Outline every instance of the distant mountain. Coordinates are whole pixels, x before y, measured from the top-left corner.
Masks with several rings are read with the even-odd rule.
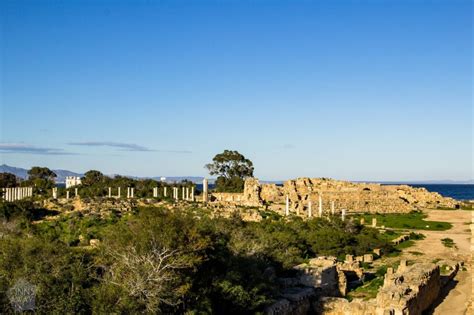
[[[5,173],[9,173],[13,174],[18,177],[24,179],[26,179],[28,176],[27,172],[28,170],[21,168],[14,167],[3,164],[4,165],[0,165],[0,172]]]
[[[165,177],[167,182],[173,183],[174,182],[180,182],[184,180],[190,181],[194,183],[202,183],[204,177],[188,176],[172,177],[162,176],[144,177],[121,175],[123,176],[136,179],[144,179],[148,178],[160,181],[161,177]],[[24,179],[28,179],[27,169],[9,166],[9,165],[4,164],[0,166],[0,173],[4,172],[13,174],[18,177]],[[85,174],[77,173],[72,171],[66,170],[57,169],[52,171],[57,175],[56,180],[57,183],[65,183],[66,176],[76,176],[83,177]],[[209,178],[209,183],[213,184],[214,180]],[[113,174],[111,175],[107,175],[113,177],[119,174]]]
[[[27,175],[28,170],[26,169],[14,167],[3,164],[4,165],[0,165],[0,172],[4,172],[13,174],[19,178],[26,179],[28,178],[28,173]],[[82,178],[83,174],[77,173],[67,170],[51,170],[57,175],[56,179],[56,183],[64,183],[65,181],[66,176],[78,176]]]

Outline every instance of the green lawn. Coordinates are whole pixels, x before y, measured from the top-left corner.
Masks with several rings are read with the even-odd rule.
[[[359,218],[363,217],[368,224],[372,223],[372,218],[377,218],[377,226],[384,226],[388,228],[401,229],[410,229],[427,230],[431,230],[442,231],[450,229],[452,226],[451,224],[446,222],[430,221],[425,221],[426,215],[420,212],[413,212],[406,214],[370,214],[358,215],[358,219]]]

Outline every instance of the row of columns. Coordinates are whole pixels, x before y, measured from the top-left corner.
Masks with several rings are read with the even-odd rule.
[[[2,191],[2,195],[4,200],[9,202],[24,199],[22,198],[32,197],[33,195],[33,187],[12,187],[10,188],[3,188]]]
[[[193,201],[195,200],[195,189],[194,187],[188,188],[190,187],[182,187],[182,200]],[[134,191],[135,193],[135,188],[133,187],[127,187],[127,198],[134,198],[135,196]],[[177,187],[172,187],[173,189],[173,198],[177,200],[178,200],[179,190]],[[154,187],[153,190],[153,198],[157,198],[159,194],[159,187]],[[108,186],[108,197],[112,199],[112,188]],[[121,197],[121,189],[119,186],[117,189],[117,193],[116,197],[119,198]],[[167,197],[167,186],[165,186],[163,192],[164,197]]]
[[[286,197],[285,211],[285,215],[289,217],[290,211],[290,200],[288,194]],[[321,195],[319,197],[318,218],[323,216],[323,203]],[[312,217],[313,216],[312,211],[312,202],[310,199],[308,202],[308,217]],[[335,202],[331,200],[331,214],[335,216]],[[346,211],[345,209],[342,209],[342,220],[344,220],[345,219]]]
[[[191,190],[189,187],[182,187],[181,192],[181,199],[183,200],[190,201],[194,201],[195,199],[195,188],[191,186]],[[179,200],[179,188],[177,187],[173,187],[173,193],[172,198],[176,200]]]
[[[55,187],[53,188],[52,189],[52,193],[53,199],[58,199],[58,189],[59,188]],[[75,188],[74,191],[74,196],[77,197],[79,196],[78,192],[78,188]],[[66,199],[68,199],[72,196],[70,196],[70,191],[68,190],[66,190]]]

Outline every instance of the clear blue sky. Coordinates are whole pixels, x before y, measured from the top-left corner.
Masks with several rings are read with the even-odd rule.
[[[23,167],[39,165],[82,172],[93,168],[108,173],[142,175],[207,175],[203,165],[224,149],[236,149],[254,161],[257,177],[264,179],[284,179],[305,176],[360,180],[394,180],[467,179],[473,177],[472,48],[472,1],[267,1],[21,1],[3,0],[0,4],[1,31],[0,44],[1,60],[0,163]]]

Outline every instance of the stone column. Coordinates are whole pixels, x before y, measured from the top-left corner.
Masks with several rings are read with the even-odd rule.
[[[376,218],[372,218],[372,227],[375,227],[373,228],[377,227],[377,219]]]
[[[131,198],[134,198],[134,187],[131,187]]]
[[[335,213],[335,202],[333,201],[331,201],[331,214],[334,215]]]
[[[319,195],[319,217],[322,217],[323,215],[323,210],[322,197],[323,196]]]
[[[189,197],[189,187],[186,187],[186,200],[190,201],[189,200],[190,198]]]
[[[11,195],[11,188],[6,188],[5,193],[5,199],[6,201],[10,201]]]
[[[344,209],[342,209],[342,211],[341,218],[343,222],[345,219],[346,214],[346,210]]]
[[[68,189],[66,192],[66,199],[69,199],[70,195],[70,193]]]
[[[120,198],[121,196],[121,187],[118,187],[118,192],[117,197]]]
[[[193,185],[191,188],[191,201],[195,202],[193,201],[195,201],[195,196],[194,198],[195,194],[195,190],[194,192],[195,189]]]
[[[208,202],[208,181],[209,180],[205,179],[203,181],[203,202]]]
[[[167,197],[167,188],[168,187],[164,186],[164,197]]]
[[[182,200],[183,200],[187,199],[185,197],[185,188],[183,185],[182,190]]]
[[[76,198],[79,197],[78,190],[78,188],[75,188],[75,196]]]
[[[286,198],[286,202],[285,213],[286,216],[289,216],[289,206],[290,200],[289,202],[289,197],[287,194]]]
[[[53,188],[52,193],[53,191],[53,199],[57,199],[57,188],[55,188],[57,187]]]
[[[130,198],[130,187],[127,187],[127,199]]]
[[[33,197],[33,187],[30,187],[30,197]]]
[[[312,202],[313,201],[309,200],[308,205],[308,217],[311,218],[312,216]]]
[[[110,187],[108,187],[108,198],[111,198],[112,196],[112,188]]]

